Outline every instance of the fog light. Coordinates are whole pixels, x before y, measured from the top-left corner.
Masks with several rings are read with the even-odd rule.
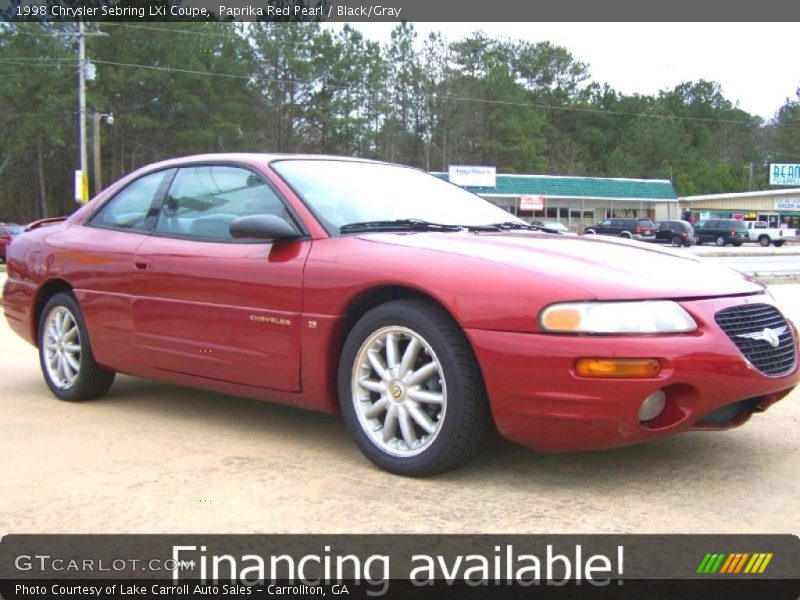
[[[665,407],[666,401],[665,393],[661,390],[657,390],[648,396],[643,402],[639,411],[639,421],[644,422],[649,421],[655,418],[661,414]]]

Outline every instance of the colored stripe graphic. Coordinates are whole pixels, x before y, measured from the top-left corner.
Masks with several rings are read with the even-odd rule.
[[[706,553],[695,573],[702,574],[762,574],[773,557],[773,553]]]

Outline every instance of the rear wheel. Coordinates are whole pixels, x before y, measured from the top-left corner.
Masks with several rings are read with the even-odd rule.
[[[782,240],[778,241],[774,241],[773,244],[776,247],[781,247],[784,243],[784,241]]]
[[[85,400],[97,398],[105,394],[113,383],[115,373],[102,368],[95,361],[92,354],[87,331],[80,309],[74,297],[68,293],[59,293],[52,297],[44,307],[39,325],[38,340],[41,367],[46,383],[54,395],[63,400],[72,401]]]
[[[770,245],[771,241],[769,237],[765,235],[761,235],[758,239],[759,244],[763,247],[767,247]]]
[[[631,233],[627,232],[622,232],[619,237],[621,237],[627,239],[632,239],[632,237]]]
[[[717,246],[722,247],[726,245],[726,238],[723,236],[718,236],[715,240],[716,247]]]
[[[467,340],[461,330],[441,308],[423,301],[401,300],[380,305],[363,316],[352,329],[344,345],[339,370],[339,397],[345,424],[362,452],[378,466],[399,474],[415,476],[429,475],[454,468],[469,459],[485,440],[491,423],[490,415],[481,375]]]
[[[680,247],[685,244],[682,238],[678,236],[674,236],[671,240],[671,245],[674,247]]]

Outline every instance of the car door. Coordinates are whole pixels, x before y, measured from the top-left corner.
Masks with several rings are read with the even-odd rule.
[[[137,249],[134,265],[136,343],[148,362],[148,367],[248,385],[287,391],[299,390],[300,364],[300,322],[303,268],[312,242],[308,240],[275,243],[233,240],[228,225],[237,217],[255,214],[276,214],[300,227],[281,200],[261,175],[244,167],[227,165],[196,165],[179,168],[160,209],[153,234]]]
[[[666,240],[669,233],[669,222],[660,222],[655,225],[655,237],[657,241],[662,241]]]
[[[129,183],[106,202],[81,226],[68,228],[59,234],[58,244],[70,251],[61,253],[59,258],[63,271],[68,273],[87,326],[95,359],[103,365],[126,370],[132,357],[130,352],[133,330],[131,281],[135,251],[144,240],[155,221],[154,205],[164,192],[174,171],[163,170],[145,174]]]
[[[611,227],[612,221],[611,219],[605,219],[597,225],[595,229],[596,233],[601,234],[605,234],[609,233]]]
[[[717,220],[705,220],[707,221],[702,221],[697,224],[698,230],[698,238],[703,242],[709,242],[714,241],[715,237],[715,233],[714,228],[718,222]]]

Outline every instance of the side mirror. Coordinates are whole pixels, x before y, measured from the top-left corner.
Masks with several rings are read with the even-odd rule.
[[[277,241],[296,239],[302,235],[295,227],[282,218],[275,215],[261,214],[263,215],[253,215],[236,218],[230,225],[229,229],[231,236],[235,239],[242,239],[246,238]]]

